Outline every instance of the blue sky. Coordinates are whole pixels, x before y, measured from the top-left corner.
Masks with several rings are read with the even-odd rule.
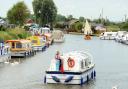
[[[106,18],[106,17],[113,21],[120,21],[124,20],[124,15],[127,14],[128,14],[128,0],[54,0],[56,5],[58,9],[58,13],[61,14],[65,15],[66,16],[71,14],[75,17],[78,18],[80,16],[84,16],[82,17],[94,19],[99,17],[103,7],[103,17]],[[28,7],[31,11],[32,13],[32,4],[31,4],[33,0],[1,0],[0,5],[0,16],[5,17],[6,17],[6,14],[10,7],[11,8],[13,5],[14,4],[19,1],[24,1],[27,5]]]

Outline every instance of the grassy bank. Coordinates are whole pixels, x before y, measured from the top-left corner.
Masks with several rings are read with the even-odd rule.
[[[24,29],[20,28],[16,28],[14,29],[8,29],[5,31],[0,31],[0,41],[12,40],[17,39],[24,39],[32,35],[30,33],[25,31]]]

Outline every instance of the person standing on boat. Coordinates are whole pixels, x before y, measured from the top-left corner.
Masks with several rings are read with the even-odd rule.
[[[59,71],[60,67],[60,53],[61,52],[57,51],[55,56],[56,62],[56,70]]]
[[[59,71],[61,67],[61,63],[60,52],[58,50],[55,56],[56,62],[56,70]]]

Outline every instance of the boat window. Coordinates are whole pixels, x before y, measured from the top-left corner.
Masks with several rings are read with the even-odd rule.
[[[87,62],[85,60],[85,66],[87,66]]]
[[[85,62],[81,61],[81,69],[85,68],[84,67],[84,63]]]
[[[22,44],[20,43],[16,43],[16,48],[22,48]]]
[[[37,40],[32,40],[32,43],[37,43]]]
[[[12,48],[15,48],[15,44],[16,43],[12,42]]]
[[[4,49],[4,54],[7,54],[7,49]]]
[[[112,36],[112,34],[107,34],[108,36]]]
[[[9,48],[7,48],[7,53],[9,53]]]

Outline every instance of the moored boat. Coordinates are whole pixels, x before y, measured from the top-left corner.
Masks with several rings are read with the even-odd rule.
[[[58,30],[54,30],[52,33],[53,39],[55,43],[60,43],[64,42],[64,33],[62,31]]]
[[[114,40],[116,36],[117,32],[103,32],[102,34],[101,32],[100,39],[103,40]]]
[[[46,48],[46,37],[44,36],[33,36],[26,38],[31,41],[32,45],[34,51],[44,51]]]
[[[126,34],[122,37],[121,43],[127,44],[128,46],[128,33]]]
[[[47,36],[46,37],[46,41],[48,42],[45,42],[49,45],[51,45],[53,43],[53,39],[52,34],[49,27],[43,27],[41,28],[40,28],[38,33],[41,35]]]
[[[33,49],[32,48],[31,41],[30,40],[26,40],[22,39],[24,40],[8,40],[5,42],[9,44],[11,48],[10,47],[11,51],[11,57],[22,57],[33,56],[35,53]]]
[[[8,44],[4,44],[3,42],[1,43],[0,44],[0,63],[3,63],[9,61],[11,58],[10,46]]]
[[[118,31],[115,37],[115,41],[120,42],[122,42],[122,39],[127,32],[125,31]]]
[[[68,53],[61,55],[63,56],[60,56],[61,61],[61,65],[59,69],[58,71],[58,69],[57,60],[55,59],[51,60],[51,63],[49,68],[46,72],[46,77],[45,75],[44,82],[47,83],[54,83],[69,84],[81,84],[81,85],[90,80],[95,78],[96,76],[95,65],[92,61],[92,57],[91,56],[88,52],[77,51],[73,51]]]

